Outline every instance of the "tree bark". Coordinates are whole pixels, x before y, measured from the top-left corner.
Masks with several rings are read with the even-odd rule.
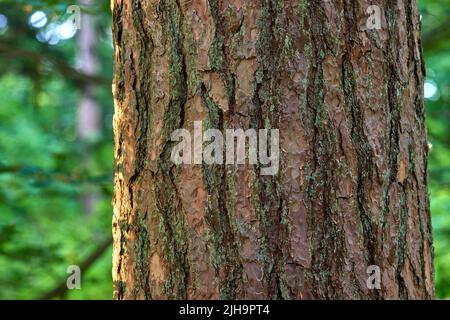
[[[315,1],[295,0],[113,0],[112,4],[115,59],[114,97],[115,167],[113,278],[115,299],[409,299],[434,298],[432,239],[427,181],[428,169],[428,151],[423,94],[424,67],[420,41],[420,24],[416,1],[396,0],[377,1],[351,0]],[[194,121],[202,120],[209,128],[280,129],[280,172],[272,176],[260,175],[260,165],[175,165],[170,158],[172,148],[171,133],[180,127],[192,131]],[[374,4],[381,9],[381,29],[367,29],[368,7]],[[373,265],[379,266],[381,273],[381,289],[369,289],[367,269]]]

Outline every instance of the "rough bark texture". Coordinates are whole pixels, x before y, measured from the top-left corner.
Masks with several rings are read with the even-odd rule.
[[[240,298],[271,299],[359,298],[366,299],[395,298],[430,298],[434,297],[431,229],[427,183],[427,141],[423,92],[424,68],[420,44],[419,19],[416,1],[314,0],[113,0],[112,5],[115,54],[115,170],[113,279],[116,299],[236,299]],[[170,159],[170,134],[177,128],[191,129],[198,119],[211,128],[280,128],[280,173],[274,176],[261,176],[257,165],[207,165],[175,166]],[[366,30],[367,7],[374,4],[382,8],[382,30]],[[378,265],[382,273],[380,290],[369,290],[366,285],[368,265]]]

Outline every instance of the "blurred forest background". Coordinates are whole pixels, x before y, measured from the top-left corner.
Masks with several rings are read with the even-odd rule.
[[[112,49],[110,5],[108,0],[78,0],[67,1],[45,0],[0,0],[0,299],[28,299],[51,298],[76,299],[112,299],[111,262],[111,240],[113,148],[112,119],[114,111],[111,91],[112,71]],[[450,298],[450,17],[450,0],[419,0],[422,19],[422,38],[427,70],[425,91],[429,140],[432,147],[430,155],[430,190],[435,252],[436,292],[438,298]],[[81,290],[66,290],[67,267],[71,265],[80,265],[82,272]],[[77,29],[77,8],[70,5],[81,7],[81,28]]]

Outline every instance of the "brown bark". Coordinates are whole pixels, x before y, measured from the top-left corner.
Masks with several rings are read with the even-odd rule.
[[[427,141],[423,92],[424,68],[421,51],[417,2],[403,0],[371,1],[360,0],[322,1],[290,0],[113,0],[112,5],[115,54],[115,77],[113,87],[115,102],[115,170],[113,275],[116,299],[210,299],[223,298],[288,299],[329,298],[362,299],[397,298],[430,298],[434,297],[431,229],[427,183]],[[192,130],[193,122],[200,120],[212,128],[276,128],[280,130],[280,172],[273,176],[261,176],[259,165],[174,165],[169,157],[173,146],[169,135],[177,128]],[[366,30],[367,7],[377,4],[383,13],[381,30]],[[366,284],[369,265],[377,265],[382,273],[380,290],[369,290]]]

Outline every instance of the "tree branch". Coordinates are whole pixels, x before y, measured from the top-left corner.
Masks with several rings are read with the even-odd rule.
[[[38,63],[46,60],[53,64],[60,73],[69,77],[73,80],[78,83],[83,83],[83,84],[87,82],[95,84],[110,84],[110,81],[102,77],[90,75],[81,72],[77,70],[68,64],[64,61],[56,57],[49,55],[43,55],[38,52],[33,51],[15,47],[11,47],[4,44],[0,42],[0,54],[16,59],[20,57],[28,59]]]

